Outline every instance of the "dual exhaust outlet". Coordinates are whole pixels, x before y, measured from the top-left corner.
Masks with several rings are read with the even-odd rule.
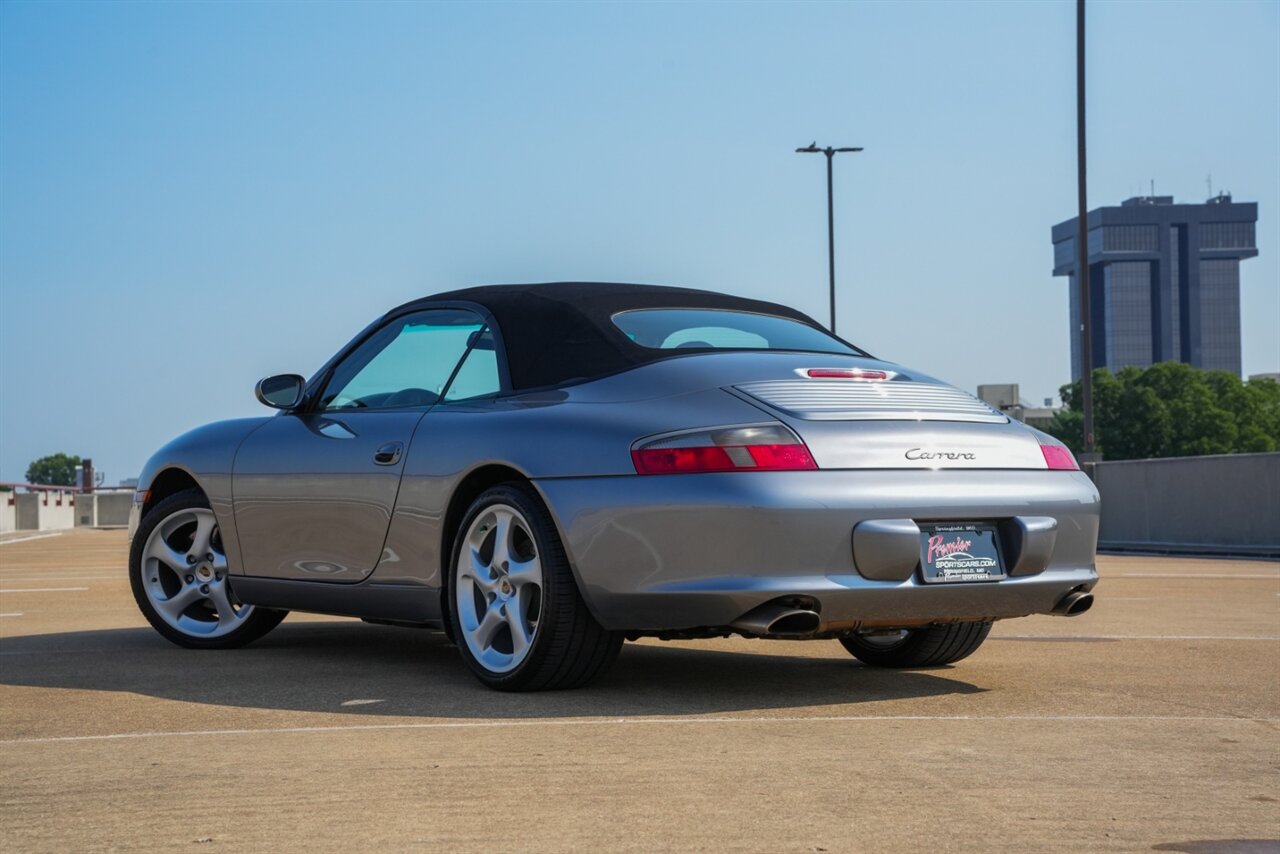
[[[817,611],[801,605],[778,602],[769,602],[757,607],[732,623],[731,627],[745,634],[781,637],[805,637],[818,631],[821,625],[821,617]],[[1051,612],[1055,615],[1067,617],[1078,616],[1088,611],[1093,605],[1094,597],[1092,593],[1080,589],[1068,593],[1060,599]]]

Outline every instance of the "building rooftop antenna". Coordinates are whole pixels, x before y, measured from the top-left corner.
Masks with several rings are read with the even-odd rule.
[[[1207,198],[1213,199],[1213,193],[1212,176],[1210,172],[1206,178],[1207,189],[1208,191]]]

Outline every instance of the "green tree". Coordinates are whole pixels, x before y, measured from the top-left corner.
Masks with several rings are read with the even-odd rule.
[[[1172,436],[1168,453],[1161,456],[1189,456],[1230,453],[1234,450],[1238,431],[1233,414],[1217,406],[1217,399],[1207,383],[1199,383],[1189,387],[1169,404],[1169,412],[1172,423]]]
[[[1171,413],[1167,405],[1154,390],[1137,384],[1134,377],[1126,377],[1122,382],[1107,421],[1108,451],[1115,459],[1139,459],[1166,455],[1173,434]]]
[[[35,484],[65,486],[74,486],[76,481],[76,472],[81,463],[81,457],[60,453],[56,453],[33,461],[29,466],[26,472],[27,483]]]
[[[1225,371],[1204,371],[1179,362],[1163,362],[1144,369],[1129,367],[1113,373],[1103,367],[1094,371],[1095,444],[1106,459],[1123,459],[1273,451],[1280,447],[1280,383],[1270,380],[1241,381],[1239,377]],[[1055,416],[1047,430],[1078,453],[1083,448],[1083,416],[1080,383],[1076,382],[1060,389],[1066,408]]]
[[[1280,383],[1270,379],[1259,379],[1244,383],[1232,374],[1225,372],[1212,372],[1207,379],[1218,395],[1220,407],[1235,413],[1238,427],[1235,450],[1239,452],[1268,452],[1280,449]]]

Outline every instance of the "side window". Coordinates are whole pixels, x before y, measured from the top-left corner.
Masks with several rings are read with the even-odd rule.
[[[337,365],[322,395],[320,403],[322,409],[379,409],[430,406],[438,401],[446,383],[465,352],[469,341],[484,328],[482,319],[472,312],[458,309],[438,309],[420,312],[399,318],[380,329]]]
[[[494,338],[490,330],[486,328],[471,336],[471,349],[465,358],[445,396],[445,401],[452,401],[494,395],[501,391]]]

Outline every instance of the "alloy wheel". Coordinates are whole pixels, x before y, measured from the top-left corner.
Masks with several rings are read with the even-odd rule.
[[[158,524],[151,532],[143,550],[141,563],[142,585],[149,602],[163,621],[186,636],[217,639],[243,625],[254,607],[239,604],[229,587],[227,562],[216,518],[208,508],[190,508],[175,511]]]
[[[508,673],[524,661],[536,638],[543,599],[543,568],[528,522],[518,510],[506,504],[493,504],[477,514],[466,532],[459,557],[455,597],[459,626],[468,650],[484,668],[494,673]]]

